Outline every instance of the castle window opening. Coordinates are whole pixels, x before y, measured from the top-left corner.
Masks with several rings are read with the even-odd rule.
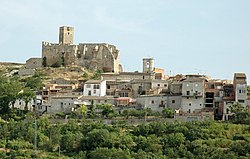
[[[147,68],[151,67],[150,66],[149,62],[147,62],[146,65]]]

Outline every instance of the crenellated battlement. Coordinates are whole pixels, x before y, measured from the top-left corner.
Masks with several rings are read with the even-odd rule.
[[[106,43],[80,43],[77,45],[73,45],[73,38],[74,28],[72,27],[62,26],[64,27],[60,27],[59,36],[59,43],[52,43],[44,41],[42,43],[42,56],[44,60],[43,64],[47,66],[52,66],[56,64],[67,66],[73,65],[78,66],[85,67],[89,69],[97,70],[102,70],[105,72],[115,72],[117,73],[121,71],[120,60],[120,52],[118,48],[114,45]]]

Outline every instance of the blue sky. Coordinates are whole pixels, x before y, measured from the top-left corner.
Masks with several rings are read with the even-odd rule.
[[[41,41],[58,42],[58,26],[67,25],[75,27],[75,43],[86,42],[107,42],[115,45],[120,49],[121,57],[121,62],[126,71],[142,70],[142,57],[154,57],[156,67],[160,67],[165,69],[167,74],[175,74],[180,73],[184,74],[195,73],[207,74],[214,78],[229,79],[233,79],[233,72],[245,72],[250,77],[250,0],[244,0],[155,0],[128,0],[124,1],[112,0],[74,0],[70,1],[62,0],[2,0],[0,3],[0,20],[1,24],[0,31],[1,36],[0,41],[0,61],[25,62],[29,57],[41,57]]]

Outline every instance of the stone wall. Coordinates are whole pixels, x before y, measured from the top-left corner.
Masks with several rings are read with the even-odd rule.
[[[120,72],[120,54],[118,49],[113,45],[106,44],[102,43],[92,44],[86,44],[82,43],[78,45],[62,44],[55,44],[46,42],[42,42],[42,49],[43,65],[46,66],[52,66],[57,63],[58,64],[66,66],[72,66],[72,65],[85,67],[89,69],[96,70],[102,70],[105,72],[113,72],[117,73]]]
[[[43,42],[42,45],[42,50],[43,66],[52,66],[56,64],[68,66],[66,65],[74,65],[75,63],[75,55],[77,51],[77,45],[61,44],[56,44],[45,42]]]
[[[27,60],[26,63],[26,68],[29,69],[34,69],[42,67],[42,58],[31,58]]]
[[[33,69],[21,69],[18,71],[18,75],[21,76],[25,76],[34,75],[35,74],[35,70]]]

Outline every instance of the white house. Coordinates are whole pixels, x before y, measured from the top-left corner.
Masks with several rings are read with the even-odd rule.
[[[181,98],[183,98],[179,95],[174,96],[172,95],[143,95],[136,98],[136,103],[140,105],[144,106],[144,108],[151,108],[151,110],[156,111],[161,111],[166,108],[171,108],[177,110],[175,109],[180,109],[181,105]]]
[[[26,104],[24,100],[18,99],[17,99],[14,104],[14,108],[17,108],[21,110],[25,110],[26,108],[25,109],[26,105]],[[27,110],[32,111],[33,111],[33,106],[35,105],[35,101],[33,99],[27,103]],[[12,107],[11,103],[10,106],[11,107]]]
[[[235,98],[235,102],[239,102],[242,106],[246,107],[247,105],[247,79],[245,73],[235,73],[234,76],[234,90]]]
[[[197,111],[200,111],[203,107],[204,109],[204,91],[205,79],[201,77],[198,75],[187,75],[187,79],[183,81],[182,86],[182,95],[181,110],[185,113],[193,113]]]
[[[106,94],[106,80],[89,80],[85,82],[84,86],[83,95],[86,96],[105,96]]]

